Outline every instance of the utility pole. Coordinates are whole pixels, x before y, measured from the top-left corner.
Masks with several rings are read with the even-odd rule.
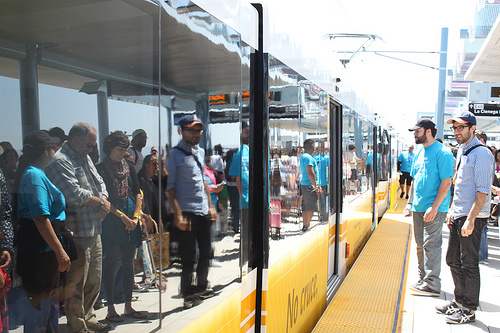
[[[441,35],[440,63],[439,70],[438,102],[435,117],[435,121],[437,129],[436,137],[443,138],[444,122],[444,113],[446,94],[446,81],[447,59],[448,37],[448,28],[442,28]]]

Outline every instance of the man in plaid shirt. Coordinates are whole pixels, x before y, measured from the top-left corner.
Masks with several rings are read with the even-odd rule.
[[[72,263],[65,292],[66,302],[66,313],[69,332],[86,332],[90,331],[105,332],[111,329],[111,325],[98,322],[93,307],[100,293],[102,267],[101,220],[110,211],[110,204],[107,200],[107,193],[105,185],[88,154],[95,148],[97,137],[96,130],[92,125],[84,123],[76,123],[69,132],[68,141],[64,143],[61,149],[55,156],[53,162],[46,168],[46,173],[49,178],[59,189],[63,193],[67,203],[66,214],[66,226],[73,232],[78,256]]]

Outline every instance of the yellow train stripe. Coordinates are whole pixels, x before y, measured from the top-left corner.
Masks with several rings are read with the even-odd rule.
[[[242,277],[241,290],[241,297],[240,330],[241,333],[246,333],[255,326],[256,287],[257,271],[258,270],[254,269]]]
[[[245,333],[250,331],[254,331],[255,321],[255,311],[254,311],[251,316],[250,316],[241,324],[240,331],[241,333]]]

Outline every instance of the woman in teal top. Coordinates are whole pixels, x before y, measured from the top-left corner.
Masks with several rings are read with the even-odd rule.
[[[22,278],[23,287],[32,306],[39,309],[46,306],[53,307],[58,293],[65,285],[65,274],[71,267],[70,255],[66,254],[69,250],[67,237],[63,239],[65,212],[65,200],[63,195],[50,181],[46,176],[44,170],[52,162],[55,152],[55,144],[59,142],[59,138],[53,138],[43,131],[33,131],[24,138],[23,154],[19,162],[18,178],[20,174],[18,201],[18,213],[20,225],[16,242],[18,249],[17,267],[18,273]],[[25,330],[35,332],[53,329],[57,332],[57,316],[54,324],[53,317],[47,317],[44,322],[34,322],[26,323]],[[41,303],[46,299],[53,299],[50,301]]]

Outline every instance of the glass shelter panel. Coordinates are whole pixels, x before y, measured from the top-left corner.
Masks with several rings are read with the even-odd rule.
[[[326,93],[317,86],[302,77],[277,59],[270,56],[269,63],[269,86],[270,158],[269,170],[270,212],[270,265],[294,248],[302,235],[307,232],[314,232],[315,227],[327,222],[329,217],[328,200],[329,189],[330,147],[328,127],[328,98]]]
[[[117,332],[130,330],[135,321],[142,321],[140,331],[152,331],[159,325],[170,332],[180,331],[239,287],[244,262],[242,241],[247,233],[241,228],[240,197],[235,178],[230,176],[231,156],[239,156],[238,177],[244,178],[249,166],[244,154],[237,154],[245,144],[248,121],[250,57],[252,49],[243,43],[238,33],[190,2],[163,2],[130,0],[74,2],[57,1],[41,2],[29,0],[19,3],[4,3],[0,12],[0,97],[3,106],[0,127],[0,177],[2,208],[0,213],[5,251],[10,253],[11,263],[3,268],[12,278],[12,287],[0,300],[8,302],[10,331],[72,331],[105,329],[98,322],[108,317]],[[214,210],[187,211],[177,189],[181,187],[182,172],[191,172],[199,187],[199,198]],[[177,208],[211,220],[201,232],[195,220],[177,219]],[[186,117],[196,116],[194,123],[180,121]],[[200,170],[192,155],[200,156]],[[192,225],[186,229],[178,222],[186,222]],[[53,230],[52,239],[43,230]],[[33,192],[42,185],[45,192]],[[206,305],[193,308],[203,300]],[[204,180],[210,192],[205,194]],[[180,145],[186,152],[173,148]]]

